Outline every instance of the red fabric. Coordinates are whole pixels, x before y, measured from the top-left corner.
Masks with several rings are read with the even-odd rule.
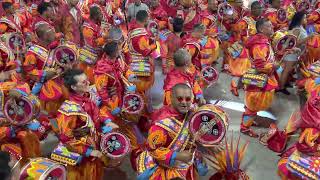
[[[171,106],[163,106],[163,107],[158,110],[157,110],[151,114],[152,125],[158,121],[166,118],[174,117],[178,119],[184,119],[183,115],[182,115]]]
[[[178,6],[172,7],[174,6],[169,6],[167,2],[169,1],[166,0],[160,0],[160,3],[164,10],[168,15],[170,17],[176,17],[177,12],[178,8]]]
[[[300,125],[301,128],[315,128],[318,130],[320,130],[320,96],[318,95],[310,97],[301,113],[301,118],[302,122]]]
[[[288,137],[286,133],[284,132],[286,131],[281,131],[277,130],[267,141],[267,145],[269,149],[275,152],[281,153],[279,152],[281,152],[285,149],[287,142]]]
[[[89,94],[86,94],[82,96],[78,94],[74,93],[71,93],[70,96],[70,101],[73,101],[82,106],[83,110],[89,115],[94,122],[97,129],[100,129],[99,112],[99,110],[95,102],[93,102],[90,98]]]
[[[188,83],[193,86],[195,79],[192,74],[187,73],[177,69],[173,69],[172,71],[168,73],[166,78],[164,82],[164,88],[163,86],[164,91],[170,91],[172,87],[179,83]]]

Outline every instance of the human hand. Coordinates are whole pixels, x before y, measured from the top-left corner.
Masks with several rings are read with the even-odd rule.
[[[199,103],[197,103],[201,106],[206,104],[206,101],[203,97],[199,99]]]
[[[53,78],[53,77],[57,75],[58,74],[54,71],[47,71],[46,74],[46,79],[49,80]]]
[[[176,158],[176,159],[185,163],[188,163],[192,161],[193,155],[193,154],[187,151],[181,151],[183,152],[178,152]]]
[[[90,154],[90,156],[97,157],[97,158],[101,158],[103,155],[101,152],[97,150],[93,150]]]

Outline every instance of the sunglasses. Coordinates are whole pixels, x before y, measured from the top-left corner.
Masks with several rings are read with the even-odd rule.
[[[182,101],[189,102],[193,99],[190,97],[177,97],[177,100],[180,102],[184,102]]]

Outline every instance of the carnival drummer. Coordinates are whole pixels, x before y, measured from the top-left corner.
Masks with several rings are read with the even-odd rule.
[[[99,109],[95,102],[91,99],[92,95],[89,92],[89,82],[87,77],[82,70],[76,69],[72,69],[65,72],[64,79],[65,86],[70,90],[70,98],[64,102],[58,111],[57,119],[58,131],[58,137],[62,144],[67,147],[68,150],[79,154],[84,157],[78,166],[67,166],[68,174],[66,179],[98,179],[103,177],[103,161],[106,166],[105,156],[99,150],[99,136],[100,132],[105,133],[111,132],[114,129],[119,127],[112,122],[107,112],[99,112]]]
[[[192,89],[187,84],[179,83],[172,88],[171,105],[165,106],[152,114],[152,124],[153,124],[149,130],[147,141],[147,151],[142,152],[138,157],[137,160],[138,179],[161,179],[165,180],[179,177],[185,179],[197,179],[198,174],[202,176],[207,173],[207,166],[193,153],[194,151],[192,143],[191,144],[192,139],[188,129],[189,123],[188,119],[190,114],[193,97]],[[151,161],[144,161],[147,157]]]

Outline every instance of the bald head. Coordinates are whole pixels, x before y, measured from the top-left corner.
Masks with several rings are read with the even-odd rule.
[[[175,66],[178,67],[183,67],[189,64],[190,62],[191,64],[191,57],[189,53],[186,49],[180,48],[182,49],[178,49],[174,54],[173,57]]]

